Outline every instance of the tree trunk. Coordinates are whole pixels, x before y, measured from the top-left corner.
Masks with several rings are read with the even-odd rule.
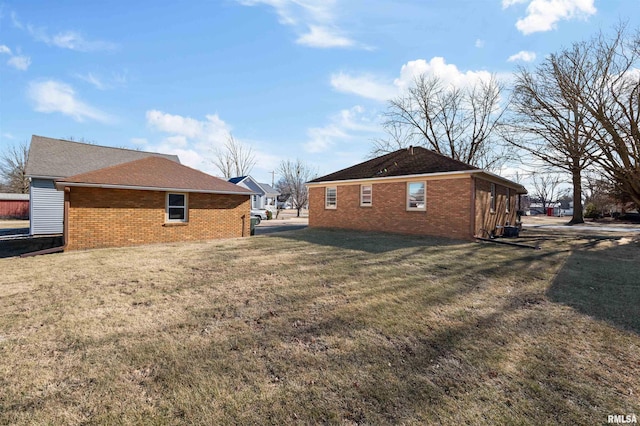
[[[297,207],[297,217],[300,217],[300,212],[302,208],[303,207]]]
[[[582,198],[582,192],[581,169],[573,169],[572,172],[573,196],[573,215],[571,220],[568,224],[577,224],[584,223],[583,210],[581,196]]]

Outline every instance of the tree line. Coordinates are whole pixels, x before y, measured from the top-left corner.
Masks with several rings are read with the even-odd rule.
[[[610,191],[640,207],[640,31],[630,32],[625,25],[620,25],[608,34],[601,32],[587,40],[577,42],[548,56],[534,68],[521,67],[515,72],[512,84],[506,87],[495,76],[464,87],[448,85],[442,77],[422,75],[416,77],[412,85],[405,93],[389,101],[382,125],[387,136],[373,141],[372,155],[378,155],[410,146],[423,146],[447,156],[484,169],[497,170],[507,162],[519,159],[524,164],[535,164],[538,170],[560,171],[571,176],[574,205],[572,223],[583,223],[582,201],[585,172],[590,174],[589,188],[593,189],[593,175],[599,176],[596,180],[609,182]],[[300,159],[281,161],[277,171],[280,177],[276,186],[281,193],[289,194],[298,213],[309,201],[304,183],[316,176],[315,170]],[[255,163],[255,155],[250,147],[245,146],[229,135],[223,147],[215,151],[213,162],[225,178],[249,174]],[[4,191],[28,193],[28,180],[24,173],[28,149],[25,143],[6,151],[0,161],[0,180]]]
[[[441,77],[418,75],[408,91],[389,102],[383,125],[388,137],[375,141],[372,154],[376,155],[412,145],[420,145],[452,158],[483,168],[497,170],[508,161],[519,159],[524,163],[533,163],[550,171],[563,171],[571,177],[574,204],[573,223],[583,223],[582,201],[584,173],[590,170],[611,183],[612,191],[640,207],[640,32],[630,33],[623,24],[610,34],[600,33],[587,40],[578,42],[548,56],[535,68],[520,67],[515,73],[512,86],[506,88],[494,77],[463,88],[447,86]]]

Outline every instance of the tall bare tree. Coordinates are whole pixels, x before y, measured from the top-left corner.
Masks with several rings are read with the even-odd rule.
[[[507,159],[502,145],[496,142],[495,131],[504,110],[500,106],[500,98],[502,87],[493,76],[489,81],[480,80],[472,86],[465,88],[448,85],[439,77],[422,75],[415,78],[412,87],[404,94],[390,101],[383,126],[389,138],[375,140],[372,154],[377,155],[414,145],[428,148],[447,156],[482,168],[493,169],[499,168]]]
[[[29,151],[27,142],[23,142],[15,146],[9,147],[4,151],[0,160],[0,177],[3,182],[4,190],[15,193],[28,193],[30,184],[29,179],[26,175],[26,167]]]
[[[213,160],[214,165],[218,168],[223,176],[227,179],[239,176],[245,176],[249,174],[256,162],[254,153],[251,147],[244,145],[235,139],[230,132],[222,149],[215,149],[215,157]]]
[[[587,113],[586,132],[597,132],[593,139],[598,149],[591,155],[593,159],[616,184],[619,190],[628,195],[640,210],[640,31],[630,35],[624,25],[620,25],[610,37],[601,33],[589,40],[577,43],[552,56],[554,62],[569,63],[580,71],[580,85],[560,68],[561,88],[569,97],[579,103]]]
[[[574,61],[561,56],[552,56],[545,59],[533,72],[521,67],[516,75],[510,106],[510,110],[501,129],[501,135],[511,144],[524,151],[530,156],[542,161],[546,165],[568,172],[572,178],[574,206],[571,223],[583,223],[582,194],[582,172],[592,164],[592,156],[598,150],[594,140],[594,133],[589,124],[585,107],[576,99],[563,89],[563,82],[569,78],[576,87],[587,87],[582,71],[586,65],[583,58],[578,58]]]
[[[309,199],[308,190],[305,183],[313,179],[317,175],[316,171],[304,162],[299,159],[295,161],[289,160],[281,161],[277,171],[281,178],[277,186],[281,193],[289,193],[294,207],[297,211],[297,217],[300,217],[300,212],[308,203]]]
[[[558,189],[562,179],[556,174],[550,173],[534,173],[532,176],[532,183],[534,188],[533,195],[533,200],[541,203],[545,214],[549,204],[555,203],[560,198],[562,194]],[[576,204],[574,200],[574,209]]]

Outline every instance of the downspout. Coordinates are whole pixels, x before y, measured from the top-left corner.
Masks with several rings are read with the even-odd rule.
[[[477,236],[475,231],[476,227],[476,184],[475,186],[476,180],[475,176],[471,176],[471,202],[470,233],[471,236],[473,237]]]
[[[51,248],[23,254],[20,255],[21,258],[54,253],[63,252],[67,248],[68,242],[68,224],[70,197],[70,187],[64,187],[64,197],[63,220],[63,245],[58,247]]]

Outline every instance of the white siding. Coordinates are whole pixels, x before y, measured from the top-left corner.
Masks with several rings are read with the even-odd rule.
[[[31,235],[62,234],[63,230],[64,192],[55,190],[54,180],[38,179],[34,178],[31,182],[30,191],[30,214]]]

